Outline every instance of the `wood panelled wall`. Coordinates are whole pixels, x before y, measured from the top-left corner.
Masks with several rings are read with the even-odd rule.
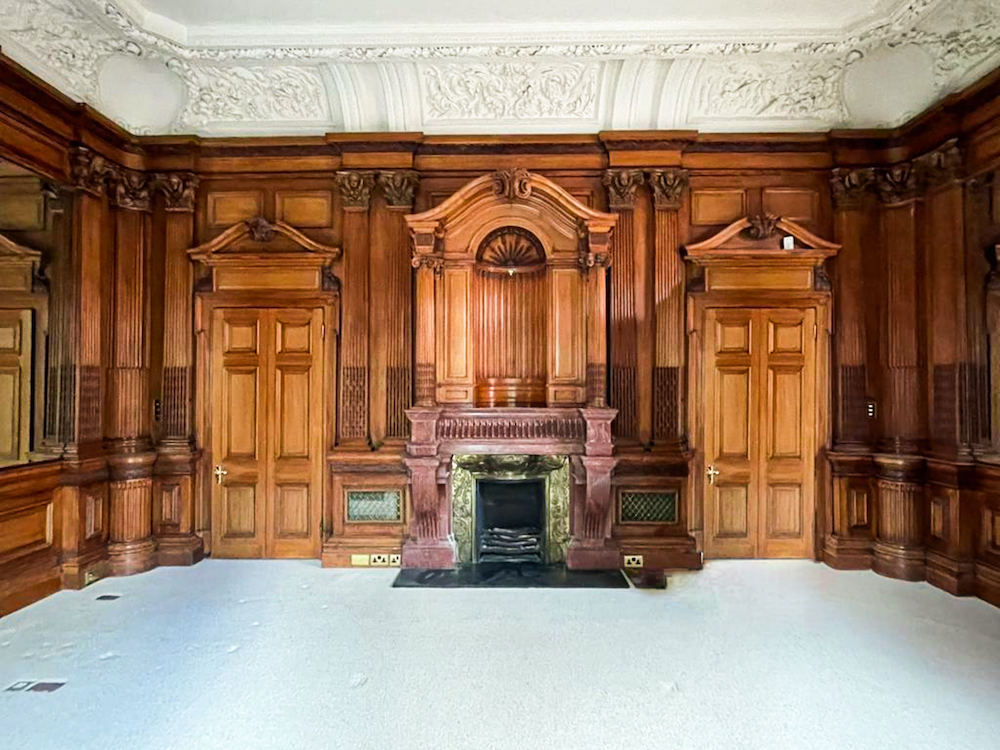
[[[202,458],[192,298],[201,283],[185,251],[254,216],[289,224],[314,241],[343,248],[334,270],[341,292],[336,403],[330,404],[323,556],[329,564],[346,564],[352,551],[398,552],[405,523],[345,525],[344,497],[347,490],[406,490],[407,407],[433,402],[435,341],[414,341],[414,318],[435,311],[412,308],[416,286],[438,283],[432,266],[413,267],[405,214],[437,205],[471,179],[495,169],[521,167],[546,174],[586,205],[620,215],[610,250],[607,372],[588,371],[590,388],[607,382],[606,400],[617,409],[615,491],[675,489],[683,500],[674,524],[613,523],[613,535],[623,550],[647,556],[647,564],[686,564],[702,534],[699,446],[689,444],[686,414],[699,384],[686,382],[688,273],[681,250],[746,215],[778,214],[844,246],[829,272],[833,289],[832,434],[818,459],[817,556],[836,568],[865,568],[1000,602],[1000,235],[1000,74],[995,73],[898,130],[800,135],[705,135],[692,132],[605,133],[598,136],[435,137],[401,133],[258,139],[138,138],[126,134],[85,106],[73,104],[7,60],[0,57],[0,156],[31,169],[54,186],[65,246],[48,268],[62,290],[52,301],[45,434],[52,460],[0,471],[0,615],[62,586],[80,587],[97,576],[138,572],[159,564],[189,564],[201,559],[211,522],[205,491],[211,469]]]

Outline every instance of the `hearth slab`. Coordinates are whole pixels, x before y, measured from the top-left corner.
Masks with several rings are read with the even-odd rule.
[[[398,588],[619,588],[629,588],[629,583],[620,570],[568,570],[565,566],[557,565],[495,563],[490,564],[465,565],[455,569],[436,569],[408,568],[402,569],[392,585]]]

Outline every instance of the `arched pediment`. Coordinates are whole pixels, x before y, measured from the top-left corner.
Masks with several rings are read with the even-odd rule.
[[[546,177],[523,169],[499,170],[472,180],[439,205],[425,212],[407,216],[406,220],[417,246],[427,252],[433,247],[435,238],[441,239],[443,253],[475,255],[483,238],[501,226],[518,226],[538,237],[549,256],[557,252],[576,252],[581,235],[607,238],[617,221],[617,215],[595,210],[583,204],[564,189]]]
[[[339,283],[332,274],[331,265],[342,255],[339,248],[318,243],[284,222],[270,223],[260,216],[234,225],[211,240],[188,250],[188,257],[208,268],[208,273],[199,280],[198,287],[201,291],[268,289],[337,291]]]
[[[724,256],[777,258],[775,257],[825,258],[837,254],[841,245],[824,240],[793,221],[767,214],[745,216],[706,240],[685,246],[687,257],[696,262]],[[783,237],[793,237],[793,247],[784,248]]]
[[[246,262],[256,256],[263,260],[271,259],[280,254],[283,262],[290,262],[290,254],[298,254],[320,260],[325,264],[340,258],[341,248],[321,244],[311,239],[295,228],[281,221],[270,223],[261,216],[235,224],[211,240],[188,250],[188,256],[209,266],[236,259]]]
[[[700,275],[689,282],[689,289],[702,291],[769,290],[830,292],[830,281],[823,269],[824,260],[837,254],[841,245],[824,240],[795,222],[768,214],[742,217],[707,240],[685,246],[686,260],[701,268]]]

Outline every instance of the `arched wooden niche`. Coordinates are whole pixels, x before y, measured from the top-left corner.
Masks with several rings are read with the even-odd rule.
[[[473,287],[476,358],[474,401],[475,406],[544,406],[546,402],[547,345],[546,274],[545,253],[540,241],[528,230],[518,226],[502,226],[490,232],[483,240],[476,255],[475,278]]]
[[[415,309],[417,405],[444,404],[488,407],[604,405],[606,352],[606,274],[609,238],[617,217],[587,207],[549,179],[522,169],[499,171],[471,181],[437,207],[406,218],[414,239],[413,265],[417,269]]]

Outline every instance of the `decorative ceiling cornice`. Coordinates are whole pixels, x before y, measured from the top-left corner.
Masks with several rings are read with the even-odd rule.
[[[516,34],[488,27],[429,33],[354,35],[330,32],[319,45],[249,44],[237,36],[216,45],[187,45],[144,28],[117,0],[4,0],[0,9],[0,42],[5,52],[71,96],[90,103],[135,133],[189,133],[229,135],[377,130],[417,130],[428,132],[592,132],[603,129],[699,129],[705,131],[825,130],[832,127],[896,125],[1000,63],[1000,5],[993,0],[900,0],[878,18],[855,23],[840,33],[776,29],[770,32],[665,30],[602,32],[569,22],[564,28],[518,29]],[[915,98],[888,112],[878,82],[884,68],[921,84]],[[163,94],[156,117],[130,101],[121,84],[140,80],[144,74]],[[169,83],[176,83],[175,102],[168,95]]]

